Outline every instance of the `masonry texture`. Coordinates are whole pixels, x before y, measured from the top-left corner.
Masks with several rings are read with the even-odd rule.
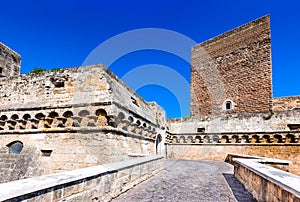
[[[164,137],[165,113],[156,103],[147,103],[111,72],[101,65],[42,72],[38,74],[28,75],[20,75],[16,77],[5,77],[0,80],[1,86],[0,91],[2,95],[0,111],[0,150],[1,168],[0,172],[1,178],[0,182],[4,182],[36,176],[54,173],[108,163],[127,160],[136,155],[148,155],[158,153],[163,149],[161,145]]]
[[[287,97],[273,98],[273,111],[283,111],[287,110],[300,109],[300,96],[295,96],[291,97]]]
[[[191,63],[192,63],[191,76],[191,116],[203,116],[227,113],[234,113],[265,112],[269,111],[272,107],[272,81],[270,29],[269,16],[266,16],[214,38],[193,47]],[[232,105],[231,109],[226,109],[226,101],[230,101]]]
[[[289,160],[293,163],[289,166],[288,171],[295,174],[300,175],[300,159],[299,152],[300,154],[300,149],[299,145],[276,145],[266,144],[258,145],[256,144],[248,145],[194,145],[188,144],[190,145],[168,145],[168,157],[172,159],[198,160],[206,160],[225,161],[227,155],[231,153],[243,155],[259,156],[263,157]]]
[[[20,74],[20,70],[21,56],[17,53],[2,43],[0,41],[0,78],[3,77],[8,77],[17,76]]]
[[[237,179],[243,184],[248,191],[250,191],[254,198],[258,201],[291,201],[296,202],[300,201],[300,187],[299,189],[300,181],[300,177],[283,171],[278,169],[275,169],[265,165],[265,160],[261,161],[258,159],[234,159],[234,174]],[[276,164],[276,161],[272,162]]]
[[[49,179],[53,185],[42,183],[45,189],[37,190],[35,186],[23,194],[14,193],[18,201],[25,194],[32,200],[88,200],[103,201],[112,199],[121,193],[127,182],[133,179],[132,186],[156,173],[161,167],[162,154],[171,159],[202,160],[224,161],[229,154],[235,155],[239,154],[259,156],[290,160],[291,164],[284,166],[286,171],[300,175],[300,97],[272,98],[272,80],[270,20],[268,15],[198,45],[192,48],[191,85],[191,117],[166,120],[164,110],[154,102],[146,102],[115,75],[102,65],[95,65],[50,71],[46,71],[36,74],[20,75],[21,56],[0,42],[0,183],[50,174],[51,176],[32,179]],[[88,176],[78,179],[78,174],[85,170],[75,170],[88,167],[88,171],[92,171],[91,166],[115,162],[118,168],[112,172],[106,169],[105,177],[98,173],[95,177]],[[204,201],[233,199],[233,195],[217,195],[220,191],[215,188],[213,194],[208,192],[202,197]],[[138,160],[129,166],[119,167],[119,165],[139,157],[154,155],[153,160]],[[201,167],[191,170],[188,166],[175,171],[179,173],[185,169],[189,173],[194,172],[196,176],[203,174]],[[241,168],[240,180],[246,179],[248,171]],[[162,198],[158,195],[157,200],[163,199],[172,200],[169,196]],[[75,178],[68,182],[68,172]],[[22,180],[11,184],[24,185]],[[124,177],[120,170],[130,173]],[[186,199],[184,195],[179,195],[178,199]],[[203,184],[204,188],[212,188]],[[183,187],[183,191],[191,187]],[[137,181],[133,178],[138,175]]]
[[[0,200],[8,202],[31,201],[96,201],[103,202],[108,201],[137,184],[154,175],[163,168],[163,156],[159,155],[155,155],[132,160],[100,165],[87,168],[64,172],[22,180],[1,184],[0,185],[1,192],[0,196]]]

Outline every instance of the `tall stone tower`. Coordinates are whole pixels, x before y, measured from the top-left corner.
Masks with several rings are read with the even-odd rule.
[[[3,77],[12,77],[20,75],[20,70],[21,56],[17,53],[2,43],[0,41],[0,78]]]
[[[191,85],[191,116],[202,116],[224,114],[238,114],[256,112],[266,112],[272,109],[272,76],[271,53],[270,24],[270,17],[268,15],[204,42],[192,48]]]

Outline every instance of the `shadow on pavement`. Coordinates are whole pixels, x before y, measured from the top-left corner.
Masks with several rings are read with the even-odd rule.
[[[252,196],[244,187],[234,176],[233,174],[223,173],[222,173],[228,184],[234,195],[234,196],[238,202],[256,202],[256,201]]]

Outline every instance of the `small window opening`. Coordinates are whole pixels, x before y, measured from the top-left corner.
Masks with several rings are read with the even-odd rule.
[[[49,157],[51,156],[53,150],[41,150],[42,154],[42,156]]]
[[[139,107],[139,105],[136,99],[132,97],[131,98],[132,103]]]
[[[3,68],[1,66],[0,68],[0,74],[4,73],[3,72]]]
[[[229,110],[233,109],[234,105],[233,107],[233,102],[230,100],[228,100],[224,102],[223,107],[224,110]]]
[[[232,102],[226,102],[226,109],[228,110],[232,108],[231,103]]]
[[[20,154],[23,148],[23,143],[19,141],[16,141],[12,142],[6,146],[9,148],[9,154]]]
[[[205,128],[197,128],[197,132],[200,133],[204,133],[205,132]]]

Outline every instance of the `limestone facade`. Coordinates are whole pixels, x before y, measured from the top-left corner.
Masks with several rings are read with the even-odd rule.
[[[18,76],[20,73],[21,56],[17,53],[2,43],[0,41],[0,78],[3,77],[9,77]]]
[[[199,118],[175,119],[169,119],[168,121],[170,132],[174,134],[179,134],[204,133],[246,133],[277,132],[286,132],[291,131],[291,126],[294,125],[297,129],[297,126],[300,122],[300,110],[295,109],[293,110],[279,111],[263,113],[234,114],[221,115],[217,116],[208,116]]]
[[[107,163],[127,160],[136,155],[147,155],[159,153],[163,153],[163,148],[165,125],[165,112],[155,103],[147,103],[111,72],[101,65],[67,69],[62,69],[58,71],[49,71],[31,75],[21,75],[17,77],[5,77],[1,79],[0,133],[0,158],[2,163],[0,172],[1,182],[5,182],[30,177],[54,173]]]

